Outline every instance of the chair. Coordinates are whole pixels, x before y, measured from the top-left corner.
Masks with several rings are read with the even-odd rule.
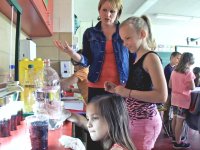
[[[163,113],[168,110],[161,104],[162,105],[157,105],[157,108],[160,114],[162,121],[162,125],[164,130],[168,137],[170,137],[170,132],[168,131],[171,131],[170,124],[171,124],[171,120],[169,123],[168,128],[165,123],[164,125],[163,118]],[[169,114],[169,116],[170,116],[170,115]],[[169,120],[170,120],[170,119],[169,118]]]

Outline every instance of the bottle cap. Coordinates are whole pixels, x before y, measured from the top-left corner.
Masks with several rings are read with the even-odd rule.
[[[28,67],[29,68],[34,68],[34,65],[33,64],[29,64]]]
[[[9,65],[9,69],[15,69],[15,65]]]
[[[50,59],[44,59],[44,63],[46,66],[50,66]]]

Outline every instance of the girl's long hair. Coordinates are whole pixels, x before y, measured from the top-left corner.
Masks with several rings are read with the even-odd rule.
[[[184,73],[188,72],[190,68],[189,69],[189,65],[193,65],[194,63],[194,58],[192,53],[186,52],[182,54],[178,64],[175,69],[175,71],[182,73]]]
[[[128,113],[126,107],[125,100],[120,96],[113,94],[107,94],[109,95],[104,95],[98,96],[92,99],[91,103],[95,106],[102,117],[105,118],[106,121],[108,125],[109,130],[108,132],[108,136],[100,142],[104,143],[103,144],[104,149],[108,150],[109,149],[116,143],[125,148],[128,150],[135,150],[134,144],[133,144],[129,134],[129,120]]]

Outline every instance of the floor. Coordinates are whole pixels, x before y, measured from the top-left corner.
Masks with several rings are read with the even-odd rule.
[[[169,138],[165,135],[164,136],[164,131],[162,131],[158,139],[157,140],[157,141],[153,150],[174,150],[173,147],[172,142],[171,144],[171,139]],[[191,145],[192,146],[188,149],[186,150],[200,150],[200,133],[197,131],[190,129],[189,130],[188,137],[188,141]],[[178,149],[181,150],[183,149]]]

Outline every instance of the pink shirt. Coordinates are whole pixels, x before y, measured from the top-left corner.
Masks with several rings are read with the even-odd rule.
[[[171,75],[171,76],[172,90],[171,104],[174,106],[177,106],[182,108],[189,109],[190,104],[191,102],[191,98],[190,94],[191,90],[188,87],[188,83],[189,85],[191,81],[195,79],[195,75],[191,71],[184,74],[185,73],[181,73],[174,71],[173,71]]]

